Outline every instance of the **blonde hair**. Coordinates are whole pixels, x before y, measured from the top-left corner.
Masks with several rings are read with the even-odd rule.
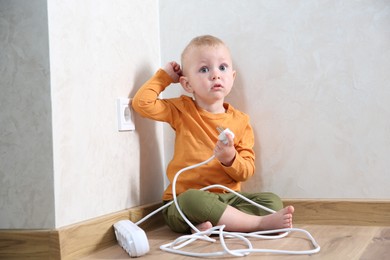
[[[183,51],[181,55],[181,60],[182,70],[183,68],[184,62],[186,54],[190,51],[189,50],[195,47],[210,46],[215,46],[222,45],[226,47],[227,48],[226,44],[220,39],[214,36],[210,35],[203,35],[194,38],[190,41]]]

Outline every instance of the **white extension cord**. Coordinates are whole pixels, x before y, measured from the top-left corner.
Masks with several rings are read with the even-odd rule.
[[[135,224],[128,220],[122,220],[115,223],[114,226],[115,234],[119,245],[132,257],[138,257],[143,255],[149,252],[149,244],[145,232]]]
[[[261,231],[249,233],[230,232],[224,231],[225,225],[213,227],[205,231],[199,231],[187,218],[181,210],[177,202],[176,189],[176,182],[181,173],[208,163],[216,157],[213,154],[210,158],[198,164],[186,167],[177,172],[172,183],[173,200],[149,214],[135,224],[128,220],[122,220],[114,224],[115,234],[119,245],[132,257],[138,257],[146,254],[149,250],[149,244],[145,232],[137,226],[174,202],[179,213],[195,233],[190,235],[185,235],[181,236],[174,241],[170,243],[160,246],[161,250],[172,253],[196,257],[211,257],[229,255],[240,257],[248,255],[251,253],[264,253],[287,254],[300,255],[313,254],[320,251],[320,247],[311,234],[307,231],[303,229],[291,228]],[[299,232],[304,233],[313,245],[313,249],[297,251],[287,250],[261,249],[257,249],[253,248],[252,244],[248,238],[271,239],[278,239],[286,236],[291,232]],[[217,241],[209,236],[212,235],[219,235],[221,245],[224,250],[210,253],[199,253],[184,251],[180,249],[198,240],[213,242]],[[250,203],[273,214],[275,211],[261,205],[222,185],[217,184],[202,188],[201,190],[206,190],[214,188],[222,188],[236,195]],[[226,244],[225,239],[237,239],[242,241],[248,247],[245,249],[229,249]],[[234,139],[234,135],[229,129],[225,129],[220,132],[219,139],[226,144],[227,140],[226,133],[229,133]]]

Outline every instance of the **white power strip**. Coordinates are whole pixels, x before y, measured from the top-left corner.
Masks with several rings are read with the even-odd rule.
[[[119,245],[132,257],[138,257],[144,255],[149,252],[149,245],[147,237],[144,231],[135,224],[128,220],[122,220],[114,223],[115,234]]]

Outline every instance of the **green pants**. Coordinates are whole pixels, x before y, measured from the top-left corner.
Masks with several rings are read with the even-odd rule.
[[[213,193],[211,192],[191,189],[181,194],[177,197],[178,203],[182,211],[191,222],[192,224],[197,225],[204,222],[209,221],[215,226],[218,222],[223,213],[228,205],[238,209],[243,212],[253,215],[257,215],[262,216],[270,213],[251,204],[232,193]],[[162,211],[166,223],[173,231],[181,233],[188,233],[191,229],[178,212],[174,203]],[[271,209],[277,211],[283,208],[283,204],[280,198],[275,194],[266,192],[262,193],[244,193],[240,192],[241,195],[261,205]]]

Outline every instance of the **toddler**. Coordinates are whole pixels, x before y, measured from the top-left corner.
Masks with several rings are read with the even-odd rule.
[[[171,183],[177,171],[185,167],[204,161],[214,154],[216,158],[207,164],[185,172],[178,179],[176,186],[177,199],[181,209],[186,216],[201,232],[217,225],[226,225],[225,231],[249,232],[292,227],[293,206],[283,207],[281,199],[275,194],[266,192],[252,193],[241,193],[241,182],[248,180],[255,172],[255,155],[253,150],[254,136],[249,120],[249,116],[238,110],[224,100],[231,90],[236,76],[229,49],[222,40],[213,36],[207,35],[194,38],[183,51],[181,58],[181,67],[177,62],[171,61],[161,69],[138,90],[131,104],[134,110],[144,117],[165,122],[171,125],[175,133],[174,155],[167,168],[167,177]],[[164,219],[169,227],[174,231],[184,233],[189,232],[190,228],[181,216],[177,210],[174,203],[167,208],[163,210]],[[215,189],[207,191],[200,191],[199,189],[212,184],[220,184],[240,193],[246,197],[277,212],[272,214],[248,203],[234,194],[221,189]],[[180,83],[186,92],[191,93],[192,97],[184,95],[176,98],[160,99],[158,95],[173,83]],[[219,141],[217,128],[230,128],[234,134],[234,138],[227,133],[227,143]],[[172,200],[172,183],[164,191],[162,200],[166,203]]]

